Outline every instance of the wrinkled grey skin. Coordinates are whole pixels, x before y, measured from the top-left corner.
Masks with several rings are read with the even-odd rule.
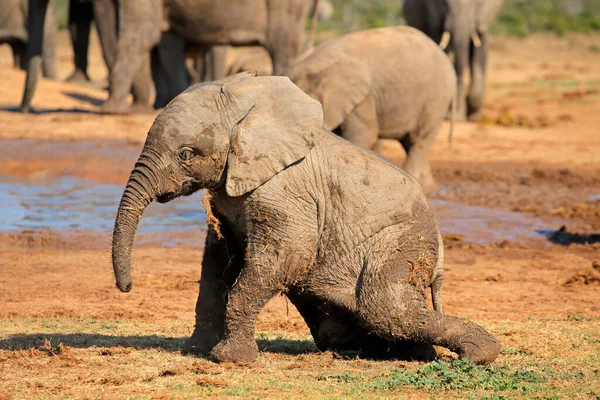
[[[374,150],[378,139],[396,139],[401,143],[408,155],[403,168],[417,179],[426,192],[432,191],[436,185],[428,159],[428,153],[456,96],[456,78],[451,64],[444,52],[424,34],[410,27],[388,27],[357,32],[329,40],[315,48],[313,52],[297,61],[286,73],[295,84],[308,94],[323,104],[325,128],[335,132],[356,145]]]
[[[0,45],[7,44],[11,46],[13,54],[15,68],[26,69],[26,50],[28,41],[30,37],[27,24],[28,12],[28,0],[3,0],[0,4]],[[44,29],[38,33],[34,33],[33,37],[44,36],[44,42],[43,46],[40,50],[41,54],[41,64],[43,71],[43,75],[48,78],[57,79],[56,51],[57,31],[57,24],[54,9],[54,2],[52,2],[44,19]]]
[[[424,32],[437,43],[441,43],[444,32],[450,33],[450,40],[446,48],[449,52],[454,52],[454,64],[457,76],[457,85],[458,101],[457,118],[462,119],[478,120],[481,118],[485,92],[485,84],[488,47],[488,27],[496,17],[505,0],[404,0],[403,14],[408,24]],[[464,87],[463,77],[466,67],[470,67],[471,80],[465,108],[463,97]]]
[[[272,74],[281,75],[299,54],[303,46],[305,21],[309,9],[315,22],[318,15],[314,11],[318,6],[320,0],[271,0],[258,2],[244,1],[221,1],[217,8],[211,0],[165,0],[165,24],[155,59],[160,62],[152,65],[154,77],[165,77],[167,82],[158,82],[157,87],[157,100],[153,107],[161,108],[190,85],[189,77],[185,65],[185,52],[190,45],[199,47],[204,55],[203,81],[212,81],[221,79],[229,75],[227,64],[227,46],[261,46],[265,48],[272,60]],[[314,23],[312,31],[316,29]],[[165,71],[156,71],[160,68]]]
[[[322,106],[283,77],[255,77],[245,73],[218,82],[195,85],[174,99],[155,120],[120,202],[114,229],[112,257],[117,286],[124,293],[132,289],[130,270],[132,244],[137,226],[145,208],[153,199],[163,202],[207,188],[212,212],[218,223],[210,222],[203,261],[199,296],[196,308],[196,326],[190,342],[195,351],[209,354],[217,361],[243,361],[257,358],[257,346],[254,339],[256,319],[263,306],[278,293],[285,293],[301,312],[320,348],[351,346],[361,334],[383,341],[407,341],[444,346],[473,361],[487,364],[497,357],[501,344],[480,326],[427,308],[425,293],[443,262],[441,251],[443,247],[436,219],[415,179],[373,153],[360,148],[323,129]]]

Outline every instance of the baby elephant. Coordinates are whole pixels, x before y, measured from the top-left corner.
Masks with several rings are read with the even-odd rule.
[[[456,91],[456,75],[448,58],[438,45],[418,30],[407,27],[388,27],[357,32],[327,41],[292,66],[285,74],[300,88],[323,104],[325,128],[335,132],[355,144],[370,149],[374,148],[378,138],[398,139],[408,155],[403,169],[414,176],[427,193],[435,188],[435,183],[428,160],[428,154],[444,119],[454,102]]]
[[[321,105],[294,85],[287,77],[256,77],[245,72],[221,81],[196,85],[176,97],[156,118],[122,196],[114,228],[112,257],[117,286],[123,292],[131,291],[130,262],[135,230],[146,206],[154,199],[164,203],[206,187],[209,230],[205,246],[192,346],[198,353],[208,353],[218,361],[255,360],[258,348],[254,339],[256,319],[263,306],[278,293],[285,293],[303,315],[320,349],[361,346],[360,338],[378,338],[382,341],[432,344],[443,346],[474,362],[490,363],[501,349],[498,341],[478,325],[428,309],[424,291],[434,283],[440,291],[443,246],[434,215],[415,179],[386,161],[324,130]],[[437,309],[442,300],[436,297]]]

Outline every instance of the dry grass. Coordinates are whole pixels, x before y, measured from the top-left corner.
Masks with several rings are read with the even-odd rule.
[[[0,321],[0,387],[15,398],[59,397],[90,398],[196,398],[200,397],[305,398],[425,398],[435,397],[452,398],[524,398],[594,398],[600,395],[600,320],[570,315],[562,319],[526,319],[521,322],[496,322],[486,326],[502,340],[504,348],[491,373],[489,369],[449,363],[453,356],[443,352],[442,363],[427,366],[416,362],[374,361],[353,358],[347,359],[328,352],[318,353],[310,337],[303,333],[286,333],[260,332],[257,339],[262,352],[256,364],[218,364],[181,353],[186,338],[190,333],[190,326],[179,321],[157,324],[115,320],[103,321],[84,318],[72,319],[43,319],[21,318]]]

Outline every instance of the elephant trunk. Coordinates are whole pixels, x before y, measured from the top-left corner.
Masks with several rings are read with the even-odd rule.
[[[112,246],[112,261],[117,287],[123,292],[130,292],[132,285],[130,270],[132,246],[139,221],[145,209],[157,194],[158,180],[155,174],[155,163],[143,152],[131,174],[121,199],[114,226]]]
[[[29,1],[29,5],[27,21],[27,25],[29,36],[27,46],[27,75],[20,111],[25,112],[29,111],[31,103],[37,84],[38,79],[41,72],[42,62],[42,56],[45,16],[48,5],[48,0],[39,2]]]

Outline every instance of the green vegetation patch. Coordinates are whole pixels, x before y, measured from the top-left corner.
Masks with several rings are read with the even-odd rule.
[[[434,362],[419,367],[414,370],[396,369],[388,376],[376,378],[372,384],[372,390],[400,390],[407,387],[411,387],[415,389],[424,389],[429,391],[444,390],[460,392],[478,390],[501,392],[518,392],[524,394],[540,391],[540,384],[547,383],[550,379],[546,376],[531,369],[511,369],[507,366],[496,367],[492,366],[480,366],[465,360],[457,360],[450,362]]]

